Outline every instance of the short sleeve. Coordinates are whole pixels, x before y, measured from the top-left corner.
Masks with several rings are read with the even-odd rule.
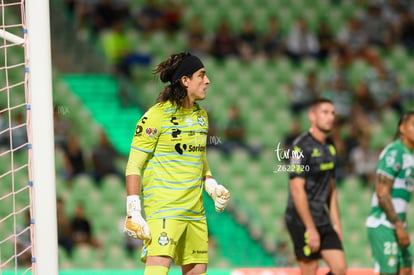
[[[149,153],[153,152],[157,143],[159,137],[161,133],[162,112],[159,108],[153,107],[146,112],[136,124],[136,128],[132,142],[131,149],[135,149]]]
[[[377,173],[380,173],[385,175],[392,179],[396,177],[401,168],[402,163],[401,162],[401,155],[396,148],[389,148],[391,149],[384,150],[381,154],[378,162],[377,169]]]

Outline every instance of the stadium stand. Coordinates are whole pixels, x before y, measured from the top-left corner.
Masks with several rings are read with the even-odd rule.
[[[283,173],[272,173],[278,164],[274,149],[287,133],[293,116],[289,109],[289,87],[295,79],[302,78],[311,70],[316,70],[321,75],[332,70],[332,66],[329,62],[319,63],[312,59],[305,59],[298,67],[283,56],[270,60],[260,58],[252,59],[247,63],[234,56],[224,61],[218,61],[207,55],[203,59],[206,65],[211,81],[207,99],[202,103],[222,127],[227,109],[235,100],[241,106],[247,125],[248,139],[252,142],[257,142],[265,148],[257,161],[251,159],[242,152],[235,152],[229,160],[216,150],[210,150],[209,157],[212,168],[219,180],[229,183],[233,191],[233,206],[227,218],[216,223],[215,211],[209,212],[211,233],[221,245],[233,247],[233,243],[224,232],[215,233],[216,225],[220,228],[228,228],[228,232],[237,232],[236,228],[242,226],[249,229],[243,233],[234,233],[231,238],[238,241],[262,243],[261,253],[267,251],[274,254],[276,243],[287,238],[282,218],[287,192],[287,176]],[[231,28],[236,32],[240,27],[242,19],[246,16],[252,16],[257,27],[262,28],[266,19],[273,14],[269,11],[274,9],[282,25],[282,32],[286,35],[294,22],[294,17],[304,14],[312,29],[316,29],[318,18],[326,17],[335,33],[344,27],[347,18],[360,12],[365,8],[349,2],[329,1],[319,1],[310,7],[302,1],[280,1],[280,9],[274,8],[275,3],[271,1],[261,1],[262,9],[251,9],[252,1],[245,0],[236,8],[232,6]],[[350,266],[370,266],[370,256],[364,229],[364,220],[367,213],[372,190],[353,177],[347,177],[339,183],[340,193],[340,203],[345,233],[345,248]],[[110,107],[117,95],[116,80],[106,75],[95,75],[89,80],[95,84],[102,81],[102,87],[113,86],[112,91],[104,95],[112,98],[99,103],[96,94],[100,88],[87,91],[89,75],[71,75],[63,77],[72,93],[77,95],[104,129],[113,129],[107,121],[111,116],[118,117],[114,107]],[[185,50],[185,37],[182,33],[172,36],[162,31],[146,36],[130,28],[131,41],[142,50],[147,50],[155,57],[155,62],[172,52]],[[221,18],[230,14],[230,8],[225,1],[217,1],[217,9],[213,8],[212,1],[198,1],[187,5],[183,20],[186,25],[195,14],[201,16],[203,25],[208,33],[213,33]],[[136,74],[140,76],[132,81],[143,108],[152,104],[161,86],[150,77],[149,70],[137,69]],[[408,70],[400,70],[413,66],[409,61],[407,50],[397,45],[394,50],[383,54],[383,58],[390,67],[400,73],[402,88],[411,89],[413,84],[409,77]],[[374,125],[371,145],[378,149],[389,140],[397,115],[395,111],[389,110],[383,113],[381,127]],[[243,250],[238,247],[230,251],[219,246],[212,254],[216,261],[218,257],[228,258],[225,265],[243,266],[250,265],[272,266],[276,263],[269,259],[262,262],[256,262],[237,253]],[[350,66],[350,83],[355,86],[369,72],[369,65],[361,59]],[[112,133],[111,139],[121,152],[127,153],[126,142],[119,137],[125,138],[130,135],[120,133],[121,129],[117,124],[117,133]],[[308,127],[306,116],[302,113],[299,117],[303,131]],[[137,112],[126,113],[128,118],[134,120],[138,117]],[[102,228],[110,228],[109,222],[100,221]],[[104,114],[99,114],[100,106],[105,106]],[[134,125],[135,120],[120,124]],[[144,3],[141,1],[135,1],[136,7]],[[250,249],[249,256],[258,254]],[[117,112],[124,112],[125,108],[120,107]],[[405,109],[411,106],[405,102]],[[213,261],[212,265],[221,264]],[[99,42],[95,44],[99,48]]]
[[[208,155],[211,167],[219,181],[229,184],[233,199],[230,210],[223,214],[215,213],[212,205],[206,196],[206,208],[210,230],[217,246],[211,248],[211,267],[248,266],[276,266],[276,244],[287,239],[282,217],[287,197],[287,174],[274,172],[278,163],[274,150],[288,132],[293,115],[289,109],[289,85],[297,78],[303,77],[310,70],[316,70],[320,75],[333,69],[329,63],[318,63],[313,60],[306,60],[297,66],[284,56],[269,60],[254,58],[247,63],[237,58],[218,61],[207,55],[204,60],[211,82],[207,98],[202,104],[222,127],[228,107],[235,101],[240,105],[247,123],[248,140],[263,145],[263,152],[258,159],[252,159],[242,152],[235,152],[231,158],[226,158],[217,150],[211,150]],[[54,105],[67,107],[68,112],[65,118],[73,122],[74,131],[80,135],[82,147],[87,151],[96,143],[99,131],[105,129],[117,150],[124,155],[128,153],[132,129],[143,110],[154,102],[161,85],[151,78],[149,69],[136,69],[132,83],[141,106],[124,106],[118,95],[124,79],[112,74],[61,74],[56,67]],[[131,259],[122,249],[124,240],[118,225],[123,219],[124,206],[122,182],[112,178],[105,179],[105,183],[99,189],[88,174],[75,179],[70,187],[60,176],[64,166],[62,151],[57,147],[56,163],[57,193],[66,199],[66,212],[72,216],[76,202],[84,201],[87,213],[93,224],[95,233],[101,244],[102,250],[84,246],[76,248],[72,257],[60,248],[59,257],[61,268],[129,268],[138,266],[139,248]],[[231,14],[231,25],[234,32],[240,28],[242,17],[252,16],[257,27],[262,28],[267,18],[275,14],[279,18],[283,34],[287,34],[297,15],[305,15],[312,29],[316,28],[317,18],[326,17],[334,32],[340,31],[347,19],[365,8],[349,1],[313,1],[311,7],[302,0],[289,1],[243,0],[235,7],[228,1],[200,1],[185,1],[186,9],[183,18],[184,26],[194,15],[202,17],[203,26],[210,35],[223,17]],[[340,208],[343,218],[346,257],[351,267],[370,267],[371,263],[364,225],[372,190],[350,175],[339,183]],[[161,31],[146,37],[131,26],[129,35],[132,43],[153,55],[155,63],[170,53],[186,49],[185,36],[181,33],[172,36]],[[404,47],[397,45],[391,51],[381,54],[384,60],[401,78],[401,88],[409,96],[403,103],[404,110],[413,107],[412,89],[414,84],[410,73],[414,67],[413,59]],[[381,111],[381,124],[374,125],[371,146],[378,149],[391,138],[398,115],[394,110]],[[354,85],[369,72],[369,66],[364,61],[354,62],[350,70],[350,82]],[[97,51],[99,57],[99,40],[85,40]],[[63,13],[63,1],[52,1],[54,8]],[[7,169],[10,160],[0,159],[0,169]],[[302,130],[307,128],[306,115],[300,115]],[[130,1],[133,7],[139,7],[145,3],[141,0]],[[125,163],[124,159],[118,164],[122,170]],[[251,7],[260,5],[259,10]],[[99,215],[105,208],[105,215]],[[75,22],[77,17],[70,17]]]

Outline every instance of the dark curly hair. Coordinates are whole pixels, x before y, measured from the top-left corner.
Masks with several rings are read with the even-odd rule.
[[[412,111],[408,111],[402,114],[400,118],[398,123],[397,130],[395,137],[396,138],[397,138],[401,137],[400,128],[400,126],[412,116],[414,116],[414,110]]]
[[[174,73],[177,69],[182,60],[191,55],[190,53],[186,52],[182,52],[180,53],[172,54],[168,59],[164,61],[157,65],[153,72],[154,76],[155,75],[159,74],[160,80],[164,83],[170,82],[169,85],[165,86],[157,98],[156,102],[162,102],[171,101],[175,106],[181,107],[184,99],[187,95],[187,89],[183,85],[180,79],[172,82],[171,81]]]

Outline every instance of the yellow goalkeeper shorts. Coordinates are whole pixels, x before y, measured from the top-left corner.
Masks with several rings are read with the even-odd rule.
[[[152,238],[150,242],[146,242],[141,260],[144,262],[147,256],[168,256],[174,259],[176,265],[183,265],[195,263],[208,263],[208,235],[206,219],[197,221],[189,220],[157,219],[147,221],[151,234]]]

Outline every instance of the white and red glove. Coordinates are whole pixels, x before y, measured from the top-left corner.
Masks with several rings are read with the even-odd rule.
[[[127,216],[125,220],[124,228],[124,232],[129,236],[136,239],[148,240],[151,239],[150,229],[149,229],[148,225],[144,219],[141,214],[141,207],[140,200],[138,195],[131,195],[127,197]]]
[[[208,178],[205,180],[205,184],[204,186],[206,191],[210,196],[213,200],[215,204],[215,210],[218,212],[223,212],[229,203],[230,197],[230,193],[223,185],[219,185],[215,179],[213,178]]]

